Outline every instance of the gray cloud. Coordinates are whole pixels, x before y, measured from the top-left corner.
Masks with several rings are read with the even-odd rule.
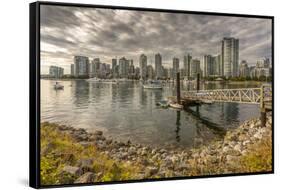
[[[70,65],[73,61],[73,55],[83,55],[91,57],[89,58],[99,57],[103,62],[110,63],[112,58],[124,56],[134,60],[134,64],[138,66],[138,61],[140,53],[145,53],[149,59],[148,63],[154,63],[154,53],[161,53],[165,65],[171,66],[172,58],[175,56],[180,58],[182,65],[184,53],[190,53],[195,57],[199,58],[205,54],[216,54],[220,53],[220,44],[223,37],[234,37],[240,39],[240,60],[245,59],[251,64],[255,63],[257,59],[264,57],[271,57],[271,20],[267,19],[245,18],[240,17],[212,16],[200,15],[134,11],[102,9],[53,6],[41,5],[41,62],[43,67],[42,72],[47,71],[48,66],[54,64],[63,66],[68,74]]]

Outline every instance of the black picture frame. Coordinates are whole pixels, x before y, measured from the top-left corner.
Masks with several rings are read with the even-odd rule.
[[[189,11],[185,10],[174,10],[150,8],[130,7],[102,5],[83,4],[73,3],[51,2],[39,2],[29,3],[29,34],[30,44],[29,55],[30,59],[29,68],[30,73],[29,76],[29,144],[29,185],[34,188],[48,188],[61,187],[84,186],[92,185],[113,184],[143,182],[163,181],[170,180],[181,180],[199,178],[210,178],[217,177],[238,176],[252,175],[265,174],[274,174],[274,16],[255,15],[212,12]],[[55,185],[42,186],[40,183],[40,5],[48,5],[70,7],[84,7],[97,8],[116,9],[125,10],[142,11],[155,12],[178,13],[190,14],[224,16],[235,17],[258,18],[270,19],[272,26],[272,65],[272,79],[273,77],[272,86],[272,171],[266,172],[241,173],[229,174],[211,175],[203,176],[181,177],[137,180],[121,181],[117,181],[77,184]]]

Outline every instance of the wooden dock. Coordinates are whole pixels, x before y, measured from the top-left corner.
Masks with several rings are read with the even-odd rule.
[[[199,75],[197,75],[197,91],[181,91],[179,83],[179,72],[177,75],[177,97],[169,97],[169,99],[179,104],[183,105],[184,109],[189,108],[187,107],[198,105],[215,102],[232,102],[236,103],[255,104],[260,104],[261,118],[262,126],[265,126],[266,112],[272,111],[272,86],[269,84],[262,85],[260,88],[250,88],[228,89],[223,89],[203,90],[199,90]]]

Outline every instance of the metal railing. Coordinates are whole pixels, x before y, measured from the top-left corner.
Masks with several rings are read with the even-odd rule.
[[[182,91],[182,97],[185,98],[196,100],[208,100],[218,102],[231,102],[244,103],[257,104],[261,104],[261,106],[264,106],[265,102],[271,102],[272,98],[272,89],[271,85],[262,85],[262,87],[260,88],[250,88],[228,89],[218,89],[210,90],[188,91]]]

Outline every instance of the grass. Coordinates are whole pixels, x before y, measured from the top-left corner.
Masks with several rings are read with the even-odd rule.
[[[242,171],[247,172],[261,172],[272,171],[272,141],[271,136],[267,136],[266,138],[262,139],[260,143],[252,145],[250,148],[250,152],[244,156],[241,157],[240,162],[240,167]]]
[[[93,145],[86,147],[84,147],[78,143],[69,135],[58,130],[56,124],[45,123],[41,123],[41,164],[40,168],[41,182],[42,185],[49,185],[70,184],[74,182],[78,177],[73,175],[67,174],[63,172],[64,165],[75,165],[79,159],[90,158],[94,160],[92,167],[94,174],[99,174],[93,182],[97,182],[114,181],[135,179],[135,176],[140,170],[138,166],[117,162],[111,159],[104,155],[99,153]]]
[[[42,123],[41,126],[41,164],[40,168],[41,180],[41,185],[48,185],[71,184],[79,177],[65,173],[63,169],[65,165],[75,166],[80,159],[94,159],[91,169],[95,175],[94,182],[119,181],[122,180],[133,180],[138,179],[138,174],[143,172],[144,167],[135,163],[130,163],[123,161],[118,162],[110,158],[98,151],[94,145],[91,145],[84,147],[73,139],[71,136],[66,133],[59,130],[56,124]],[[248,147],[248,153],[239,157],[235,162],[230,164],[225,162],[223,159],[218,162],[212,163],[208,157],[199,159],[203,159],[203,164],[195,160],[191,160],[187,163],[189,168],[188,171],[184,172],[181,176],[197,176],[230,173],[238,173],[263,172],[272,171],[272,146],[271,135],[268,135],[259,142]],[[166,176],[168,177],[171,171],[167,170]],[[161,167],[161,161],[157,164]],[[171,173],[171,178],[175,175]]]

